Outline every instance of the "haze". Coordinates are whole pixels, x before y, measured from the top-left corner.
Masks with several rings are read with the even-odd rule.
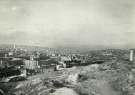
[[[50,47],[92,47],[96,48],[103,47],[120,47],[133,48],[135,41],[134,36],[135,38],[135,27],[135,0],[0,0],[0,43],[9,44],[16,43],[14,44],[31,45],[36,45]]]

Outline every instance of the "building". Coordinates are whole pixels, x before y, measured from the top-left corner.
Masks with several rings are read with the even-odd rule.
[[[12,52],[8,52],[8,56],[13,56],[14,53]]]
[[[24,68],[29,69],[35,69],[39,67],[38,65],[38,61],[32,60],[24,60]]]
[[[60,61],[64,62],[67,61],[71,61],[71,57],[67,56],[69,57],[65,56],[61,56]]]
[[[30,56],[30,60],[26,60],[25,58],[24,63],[24,68],[29,69],[33,69],[31,70],[39,68],[38,61],[34,60],[34,56]]]

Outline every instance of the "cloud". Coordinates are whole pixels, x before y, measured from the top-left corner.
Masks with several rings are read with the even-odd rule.
[[[10,40],[11,44],[13,42],[32,45],[33,44],[40,43],[40,45],[47,46],[55,47],[56,46],[86,46],[90,47],[95,45],[95,46],[99,45],[104,46],[117,46],[126,45],[126,46],[135,42],[133,39],[135,37],[134,33],[131,32],[135,30],[134,27],[135,23],[134,16],[135,16],[133,11],[134,9],[134,1],[132,0],[84,0],[56,0],[58,1],[52,0],[13,0],[11,3],[10,0],[5,0],[3,4],[1,3],[0,16],[0,31],[5,31],[5,33],[0,33],[0,40],[6,43]]]

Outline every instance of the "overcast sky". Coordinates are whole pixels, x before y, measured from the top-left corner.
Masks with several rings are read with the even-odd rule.
[[[96,46],[107,47],[121,47],[121,46],[130,48],[135,46],[135,6],[135,0],[0,0],[0,43],[6,43],[10,44],[14,43],[19,44],[34,45],[38,45],[50,47],[60,47],[58,46],[65,47],[92,47]]]

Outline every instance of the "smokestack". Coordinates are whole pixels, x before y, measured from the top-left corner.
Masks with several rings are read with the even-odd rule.
[[[14,43],[13,48],[16,49],[16,45]]]
[[[132,48],[130,51],[130,59],[129,59],[132,63],[134,55],[134,50]]]

